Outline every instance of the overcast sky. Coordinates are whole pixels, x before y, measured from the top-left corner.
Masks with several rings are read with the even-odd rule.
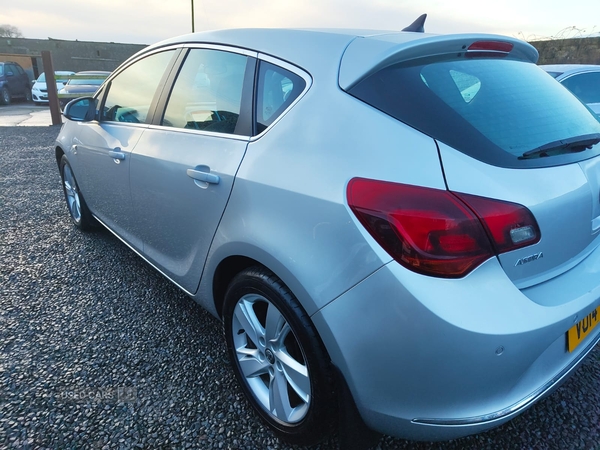
[[[398,30],[409,24],[422,13],[429,13],[425,31],[434,33],[471,32],[499,33],[528,40],[556,37],[575,37],[600,34],[600,0],[575,0],[555,2],[548,0],[355,0],[220,0],[216,1],[194,0],[196,31],[226,28],[261,27],[299,27],[303,28],[324,27]],[[150,44],[169,37],[191,32],[191,0],[31,0],[13,1],[2,0],[0,11],[0,24],[9,24],[18,27],[26,38],[48,38],[72,40]]]

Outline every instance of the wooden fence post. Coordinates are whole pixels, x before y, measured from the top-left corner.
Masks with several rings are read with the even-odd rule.
[[[53,125],[58,125],[62,124],[61,113],[59,105],[57,88],[52,60],[50,51],[42,51],[41,53],[45,75],[50,111]]]

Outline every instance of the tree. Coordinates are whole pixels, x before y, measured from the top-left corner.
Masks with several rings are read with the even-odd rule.
[[[0,37],[16,38],[20,38],[24,36],[23,35],[19,28],[15,26],[7,24],[2,24],[4,25],[0,25]]]

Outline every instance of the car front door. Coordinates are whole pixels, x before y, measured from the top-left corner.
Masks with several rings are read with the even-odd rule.
[[[194,48],[190,49],[168,97],[165,92],[162,102],[166,103],[164,115],[155,119],[156,126],[149,129],[142,135],[131,156],[131,186],[137,233],[142,238],[145,257],[168,277],[189,293],[196,291],[209,248],[232,189],[235,175],[244,155],[251,132],[249,112],[244,113],[244,104],[250,109],[254,61],[250,55],[219,50]]]
[[[135,248],[141,250],[141,239],[132,232],[134,221],[129,179],[131,153],[148,126],[153,110],[153,102],[160,94],[163,81],[175,55],[175,49],[153,54],[137,61],[123,70],[105,86],[106,95],[98,114],[98,121],[88,122],[79,124],[82,128],[77,146],[77,157],[76,170],[81,190],[93,214],[114,232]]]

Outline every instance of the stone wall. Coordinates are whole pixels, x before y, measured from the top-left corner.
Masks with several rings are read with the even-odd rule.
[[[0,60],[18,61],[34,80],[43,70],[41,51],[50,51],[52,55],[52,60],[55,70],[81,71],[86,70],[93,70],[112,71],[130,56],[145,47],[145,45],[132,44],[110,43],[48,39],[6,38],[0,38]]]
[[[545,41],[536,41],[530,43],[540,52],[539,64],[596,64],[600,65],[600,37],[591,37],[589,38],[583,38],[561,39]]]

